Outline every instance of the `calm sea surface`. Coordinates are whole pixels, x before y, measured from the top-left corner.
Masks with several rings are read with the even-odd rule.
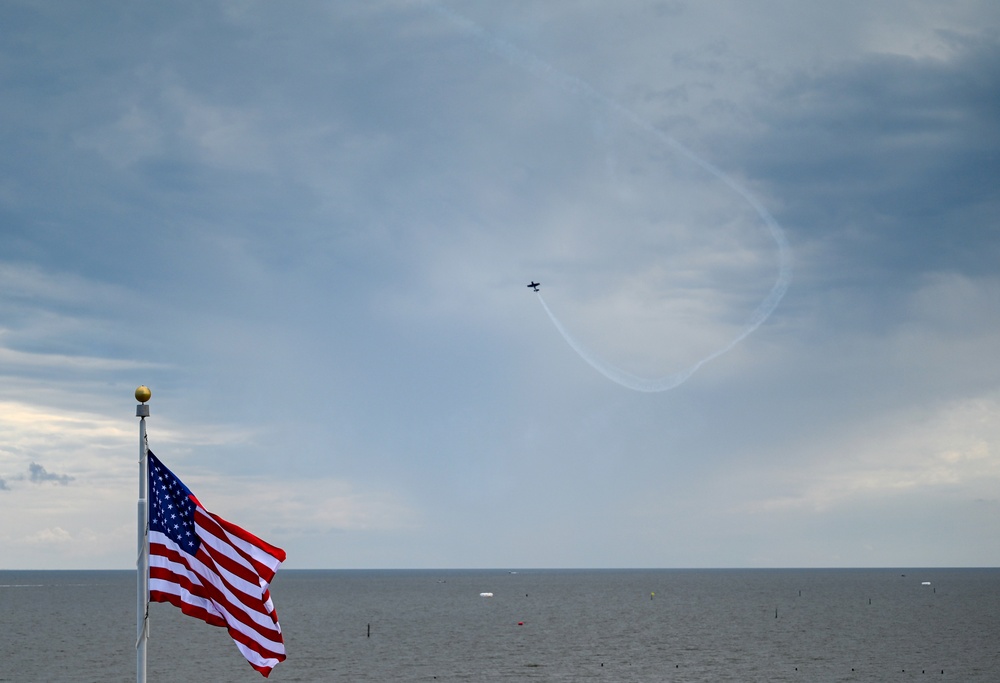
[[[979,681],[1000,682],[1000,569],[851,570],[558,570],[280,571],[271,588],[285,636],[289,659],[276,668],[269,681],[676,681],[680,682],[753,681]],[[135,680],[135,572],[93,571],[54,572],[0,571],[0,682],[102,682]],[[148,681],[263,681],[246,663],[224,631],[185,616],[170,605],[151,605],[151,639],[148,651]]]

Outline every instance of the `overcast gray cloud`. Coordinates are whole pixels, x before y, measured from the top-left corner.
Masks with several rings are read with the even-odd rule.
[[[553,566],[996,565],[1000,556],[980,540],[1000,533],[1000,437],[994,420],[1000,407],[1000,229],[1000,22],[993,2],[850,3],[504,2],[179,3],[77,5],[24,0],[0,8],[0,142],[0,472],[6,473],[0,538],[17,567],[127,567],[132,561],[137,438],[131,393],[140,382],[152,387],[149,444],[209,508],[285,548],[296,567]],[[646,395],[612,383],[573,352],[525,284],[538,279],[548,306],[574,338],[606,362],[645,378],[680,373],[737,339],[780,277],[780,250],[754,202],[773,215],[788,241],[794,277],[781,303],[759,328],[670,391]],[[73,486],[28,487],[10,473],[25,472]]]
[[[29,480],[34,483],[50,482],[65,485],[72,481],[74,477],[67,475],[62,475],[48,472],[42,465],[33,462],[29,466]]]

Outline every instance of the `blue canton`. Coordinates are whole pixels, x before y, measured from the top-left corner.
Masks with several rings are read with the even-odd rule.
[[[178,478],[155,457],[152,452],[148,451],[149,530],[163,533],[176,543],[179,548],[192,555],[196,553],[200,544],[194,525],[194,513],[195,505],[190,499],[191,492]]]

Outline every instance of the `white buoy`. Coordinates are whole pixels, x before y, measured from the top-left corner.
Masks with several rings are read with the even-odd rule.
[[[495,595],[491,592],[482,592],[481,594],[480,592],[480,597],[487,598],[491,598]]]

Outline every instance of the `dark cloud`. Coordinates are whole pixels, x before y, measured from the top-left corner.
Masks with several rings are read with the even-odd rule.
[[[773,94],[759,114],[769,132],[744,146],[745,166],[777,188],[785,205],[780,218],[802,240],[821,240],[840,254],[857,276],[882,278],[888,269],[896,279],[929,271],[949,270],[975,274],[993,272],[1000,256],[1000,233],[996,229],[996,216],[1000,214],[1000,45],[1000,40],[947,34],[952,53],[946,58],[920,58],[898,55],[874,54],[818,72],[802,72]]]
[[[119,432],[91,426],[96,417],[120,425],[140,381],[154,388],[151,442],[178,455],[179,474],[264,476],[276,492],[298,490],[303,477],[339,479],[359,490],[381,490],[418,513],[400,521],[402,544],[369,533],[329,535],[325,518],[294,561],[303,566],[714,564],[745,566],[765,544],[788,563],[862,564],[871,556],[838,542],[865,527],[854,514],[824,521],[824,534],[798,533],[801,510],[842,495],[896,493],[890,473],[907,474],[915,429],[947,399],[957,405],[928,437],[952,464],[987,461],[962,435],[986,425],[995,398],[1000,204],[1000,43],[974,34],[997,24],[984,0],[977,23],[923,0],[901,17],[897,7],[771,3],[773,12],[731,3],[635,2],[607,9],[600,3],[476,3],[448,0],[445,6],[482,26],[482,34],[415,2],[240,7],[218,2],[81,9],[72,4],[6,3],[0,13],[9,40],[0,41],[0,235],[0,348],[6,401],[74,413],[52,439],[3,412],[9,440],[59,470],[86,457],[105,459]],[[657,138],[667,133],[739,182],[779,220],[795,252],[793,285],[767,324],[672,393],[638,395],[607,381],[573,353],[524,284],[538,278],[553,309],[585,344],[645,353],[666,366],[743,322],[773,283],[774,246],[743,198]],[[34,462],[0,482],[0,488],[55,482],[63,498],[86,489]],[[988,499],[995,478],[970,467],[955,472],[954,495]],[[949,46],[932,57],[861,53],[874,43]],[[930,542],[907,556],[941,564],[979,561],[972,548],[941,558]],[[922,483],[907,504],[939,511],[942,488]],[[65,512],[35,495],[20,519]],[[71,509],[92,518],[102,502],[82,497]],[[774,525],[758,528],[750,509],[773,511]],[[679,303],[668,321],[648,302]],[[966,26],[966,33],[934,33],[939,25]],[[944,467],[928,452],[926,477]],[[981,438],[987,453],[997,452],[992,431]],[[827,543],[825,556],[797,551]],[[755,542],[733,544],[734,528]]]
[[[9,490],[9,489],[6,483],[6,479],[0,478],[0,490]]]
[[[29,480],[35,483],[54,482],[63,485],[67,484],[74,479],[72,476],[47,472],[45,468],[41,465],[33,462],[29,466]]]

